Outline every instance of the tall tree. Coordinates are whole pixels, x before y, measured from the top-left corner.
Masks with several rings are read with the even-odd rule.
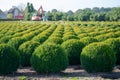
[[[119,16],[120,12],[120,7],[114,8],[108,8],[100,7],[102,8],[95,7],[91,9],[90,8],[80,9],[79,9],[75,12],[74,12],[70,10],[67,12],[60,12],[55,9],[53,9],[50,13],[49,11],[47,15],[49,16],[48,19],[49,20],[54,20],[55,21],[60,20],[64,20],[73,21],[71,20],[78,21],[91,21],[89,20],[94,21],[119,21],[120,19],[120,14]]]
[[[25,16],[24,14],[24,20],[30,20],[30,11],[29,4],[28,2],[24,12]]]
[[[52,21],[53,14],[52,16],[52,14],[49,10],[46,15],[48,19],[48,20]]]
[[[117,8],[114,8],[108,13],[110,21],[119,21],[120,19],[120,7],[115,7]]]
[[[70,10],[66,13],[69,15],[73,15],[74,14],[73,11]]]
[[[57,12],[57,9],[52,9],[52,12],[55,13]]]
[[[27,6],[27,8],[26,6],[24,13],[25,11],[25,15],[24,20],[31,20],[32,15],[34,14],[35,10],[33,6],[33,4],[30,4],[28,1]]]

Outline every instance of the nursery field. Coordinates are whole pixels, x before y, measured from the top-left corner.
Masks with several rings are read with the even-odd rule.
[[[77,65],[81,67],[81,69],[85,71],[83,75],[85,74],[88,75],[88,73],[96,73],[101,72],[103,73],[115,71],[116,66],[120,66],[120,22],[66,22],[62,21],[56,22],[24,22],[20,21],[16,22],[12,21],[14,22],[0,22],[0,75],[6,75],[14,73],[18,73],[17,70],[19,71],[20,68],[24,68],[28,67],[35,71],[35,73],[42,74],[57,73],[62,72],[63,75],[66,70],[64,69],[68,69],[69,66],[73,66]],[[119,68],[116,69],[119,71],[117,75],[119,76],[120,72]],[[78,80],[79,78],[74,77],[73,80]],[[79,74],[79,72],[81,70],[77,70]],[[23,75],[22,79],[23,77],[24,79],[24,73]],[[97,78],[100,79],[102,78]]]

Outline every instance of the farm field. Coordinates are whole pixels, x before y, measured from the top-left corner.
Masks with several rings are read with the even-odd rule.
[[[7,78],[13,79],[16,74],[12,75],[13,72],[18,70],[17,75],[18,73],[19,78],[24,78],[24,75],[29,77],[33,76],[31,74],[37,74],[38,75],[33,77],[37,78],[35,77],[41,77],[41,74],[50,73],[51,76],[48,76],[48,78],[55,75],[51,74],[52,73],[61,72],[62,70],[62,73],[58,73],[58,75],[51,79],[60,79],[65,80],[63,79],[78,80],[82,78],[80,77],[87,77],[87,80],[91,76],[92,76],[91,80],[95,78],[99,80],[103,79],[105,78],[101,78],[101,75],[105,75],[109,79],[113,78],[120,79],[120,66],[119,68],[120,62],[120,22],[67,22],[62,21],[56,22],[25,22],[19,21],[14,22],[10,21],[12,22],[0,22],[0,64],[2,64],[2,66],[0,66],[0,74],[7,74],[8,76]],[[30,75],[30,76],[26,74],[27,72],[25,74],[19,73],[19,71],[27,67],[29,67],[27,70],[30,70]],[[92,63],[92,60],[89,59],[84,56],[86,55],[91,57],[95,57],[96,61],[96,62]],[[74,67],[74,65],[78,65],[78,70],[69,70]],[[42,74],[43,79],[47,79]],[[83,68],[79,67],[82,63]],[[32,65],[33,72],[29,68],[31,68]],[[97,61],[101,63],[97,65]],[[91,55],[91,53],[93,53],[96,52],[95,54]],[[3,76],[0,76],[0,78],[4,79],[3,78]],[[86,61],[90,65],[85,65],[87,64]],[[72,67],[69,69],[69,68],[72,64]],[[2,70],[6,68],[6,71]],[[37,71],[40,75],[36,73]],[[110,72],[108,73],[103,73],[105,72]],[[103,72],[101,73],[97,73],[98,72]],[[97,55],[99,56],[101,57],[97,57]],[[94,68],[94,70],[90,70]],[[90,72],[90,74],[88,73],[86,72]],[[70,75],[66,75],[66,73],[68,74]],[[14,65],[15,63],[15,66],[11,66]],[[14,56],[11,55],[13,54]],[[103,63],[108,63],[106,64]],[[78,71],[76,72],[73,71]],[[68,76],[67,78],[65,77]],[[95,74],[96,71],[96,75]]]

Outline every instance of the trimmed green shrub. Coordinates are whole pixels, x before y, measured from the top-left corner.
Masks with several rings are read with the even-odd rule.
[[[118,36],[116,35],[115,34],[111,32],[111,33],[104,34],[94,37],[99,41],[104,41],[110,38],[116,38]]]
[[[120,41],[120,37],[116,38],[116,39]]]
[[[31,32],[28,34],[27,33],[22,36],[22,38],[27,39],[25,40],[30,40],[36,35]]]
[[[85,37],[79,40],[85,44],[83,45],[87,45],[94,42],[98,42],[98,40],[92,37]]]
[[[61,39],[62,35],[62,34],[55,33],[57,34],[54,33],[50,36],[53,37],[60,37]]]
[[[94,32],[90,32],[89,35],[89,36],[94,37],[100,35],[99,31],[97,32],[98,31]]]
[[[64,50],[60,45],[58,45],[51,43],[46,43],[48,44],[44,44],[35,49],[35,50],[31,58],[31,64],[34,69],[38,72],[40,73],[42,72],[49,73],[54,72],[52,73],[56,72],[60,72],[60,71],[65,69],[67,67],[68,63],[68,59],[67,55]]]
[[[5,34],[0,34],[0,38],[2,38],[4,35]]]
[[[75,33],[71,31],[72,32],[68,32],[64,33],[64,36],[71,35],[77,35]]]
[[[70,39],[72,40],[68,40],[64,42],[63,42],[61,46],[65,49],[66,53],[68,54],[69,64],[72,65],[80,64],[80,56],[82,49],[84,46],[84,44],[78,40],[74,39]]]
[[[106,35],[104,34],[100,35],[99,35],[95,37],[98,41],[103,41],[107,39],[108,39]]]
[[[0,39],[0,43],[6,43],[10,40],[9,39],[13,38],[10,36],[5,36],[1,38]]]
[[[107,40],[103,42],[105,43],[111,47],[114,51],[116,55],[116,60],[117,58],[116,64],[120,65],[120,40],[119,40],[115,38],[109,38],[111,39],[107,39]]]
[[[23,66],[30,66],[30,59],[32,55],[32,54],[34,51],[36,47],[40,45],[39,42],[29,41],[26,42],[19,46],[21,47],[18,48],[20,55],[21,60],[20,58],[21,64]]]
[[[77,36],[73,35],[67,35],[63,37],[63,41],[66,41],[70,39],[79,39]]]
[[[80,39],[85,37],[89,36],[88,33],[82,33],[77,36],[80,38]]]
[[[120,37],[120,31],[116,31],[115,33],[116,37]]]
[[[32,39],[33,41],[37,41],[42,44],[48,37],[49,36],[43,35],[39,35],[41,36],[37,36]]]
[[[83,49],[81,55],[81,64],[84,69],[88,72],[108,72],[112,71],[116,61],[116,59],[114,51],[110,48],[111,47],[103,43],[93,43],[91,44],[90,44],[84,48]]]
[[[54,43],[57,44],[61,44],[63,41],[63,39],[59,37],[52,37],[48,39],[47,40],[46,42]]]
[[[8,45],[12,46],[13,47],[17,50],[22,43],[26,41],[24,38],[18,37],[14,37],[16,38],[13,38],[8,41]]]
[[[0,74],[4,75],[7,74],[12,73],[10,72],[16,71],[19,66],[19,57],[20,57],[16,50],[10,46],[5,44],[0,44]]]

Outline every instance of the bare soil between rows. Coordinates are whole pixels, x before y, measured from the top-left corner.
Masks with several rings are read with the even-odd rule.
[[[48,73],[50,74],[42,73],[37,73],[30,67],[26,67],[20,68],[15,72],[11,74],[9,74],[5,76],[0,76],[0,80],[23,80],[21,79],[26,80],[106,80],[104,79],[115,80],[113,79],[118,80],[120,80],[120,66],[116,66],[112,72],[106,73],[87,73],[84,69],[80,68],[82,67],[77,65],[75,66],[67,66],[69,67],[65,70],[59,73]]]

